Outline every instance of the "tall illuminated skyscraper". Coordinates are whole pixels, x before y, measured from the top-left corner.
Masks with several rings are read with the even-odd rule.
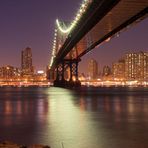
[[[31,48],[28,47],[22,51],[22,57],[21,61],[22,75],[25,76],[29,76],[33,75],[34,71],[32,63],[32,53]]]
[[[127,80],[143,80],[141,81],[146,80],[147,82],[148,78],[148,53],[146,52],[139,52],[137,53],[130,53],[126,54],[125,61],[125,75]]]

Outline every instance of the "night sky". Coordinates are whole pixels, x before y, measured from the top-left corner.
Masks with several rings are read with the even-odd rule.
[[[0,0],[0,58],[0,66],[6,65],[10,65],[20,67],[21,63],[21,51],[28,46],[32,48],[33,56],[33,64],[36,70],[40,70],[41,69],[45,70],[46,65],[49,63],[54,31],[55,19],[59,18],[61,20],[66,20],[71,21],[74,17],[75,14],[79,8],[80,5],[82,0],[23,0]],[[137,24],[121,34],[118,38],[113,38],[111,41],[104,44],[98,48],[93,50],[85,56],[80,64],[80,72],[86,72],[86,66],[85,66],[89,59],[93,58],[97,60],[99,64],[99,68],[101,68],[105,65],[111,65],[111,63],[116,61],[126,53],[136,51],[148,51],[147,44],[148,46],[148,19],[146,19],[138,24]]]

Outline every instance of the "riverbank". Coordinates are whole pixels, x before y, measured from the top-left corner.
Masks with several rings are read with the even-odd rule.
[[[0,148],[50,148],[50,147],[45,145],[35,144],[29,146],[17,144],[9,141],[3,141],[5,142],[0,142]]]

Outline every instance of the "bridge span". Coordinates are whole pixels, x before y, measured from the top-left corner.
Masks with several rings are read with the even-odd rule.
[[[144,19],[148,16],[148,0],[83,0],[79,10],[76,15],[73,21],[69,25],[56,19],[56,26],[54,40],[53,42],[52,55],[49,67],[49,78],[54,79],[55,86],[67,86],[71,87],[76,86],[80,86],[80,83],[78,79],[78,64],[81,60],[82,55],[83,56],[100,44],[110,40],[112,38],[119,35],[123,31],[124,31],[133,25],[139,22]]]

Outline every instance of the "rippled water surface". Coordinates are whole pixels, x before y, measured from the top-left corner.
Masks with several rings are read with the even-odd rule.
[[[53,148],[62,148],[62,144],[66,148],[148,148],[148,88],[81,88],[77,90],[71,90],[59,88],[12,88],[6,87],[8,88],[0,88],[0,140],[9,140],[23,144],[27,144],[38,143],[50,145]]]

